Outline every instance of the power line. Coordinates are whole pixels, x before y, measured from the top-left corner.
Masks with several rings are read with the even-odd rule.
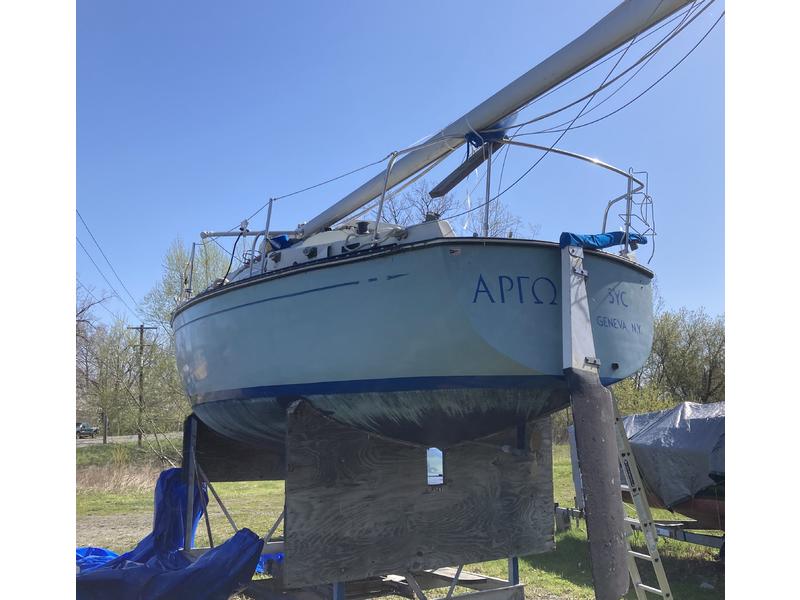
[[[99,299],[91,292],[87,286],[80,281],[80,279],[76,278],[78,283],[84,290],[84,291],[96,301],[96,305],[100,306],[105,310],[115,319],[119,319],[119,316],[115,314],[107,307],[103,304],[103,300]]]
[[[137,315],[124,300],[112,285],[110,282],[96,263],[78,237],[76,235],[76,239],[79,245],[83,250],[101,276],[106,282],[109,286],[114,294],[126,308],[135,318]]]
[[[114,275],[133,302],[138,308],[140,308],[137,301],[129,291],[119,276],[108,258],[102,249],[100,245],[91,231],[88,225],[76,207],[76,212],[99,251],[112,271]]]

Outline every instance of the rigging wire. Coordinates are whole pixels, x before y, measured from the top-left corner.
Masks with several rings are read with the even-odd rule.
[[[677,62],[667,71],[643,91],[621,106],[609,113],[603,116],[591,121],[572,126],[571,129],[577,129],[597,123],[619,112],[643,96],[676,69],[685,59],[689,57],[692,53],[705,39],[709,35],[719,22],[726,15],[724,10],[711,26],[694,46]],[[564,130],[560,129],[550,128],[549,129],[518,134],[512,137],[516,137],[546,133],[555,133]],[[553,127],[559,127],[565,124],[563,123]]]
[[[509,114],[517,114],[557,91],[563,87],[586,75],[603,64],[611,60],[620,53],[626,51],[623,47],[617,50],[571,77],[557,86],[530,101],[515,111]],[[674,15],[660,23],[649,31],[636,39],[634,45],[642,42],[662,29],[668,26],[675,21],[684,17],[693,10],[706,2],[708,0],[701,0],[700,4],[693,2],[691,6],[678,12]],[[525,123],[518,125],[512,125],[511,128],[523,127]]]
[[[364,165],[348,172],[302,189],[272,198],[273,201],[286,198],[314,189],[333,182],[363,170],[381,163],[387,160],[389,156],[388,156],[381,159]],[[246,219],[249,221],[256,216],[269,205],[269,201],[264,204]],[[235,226],[227,231],[232,231],[239,226]]]
[[[699,8],[695,15],[683,24],[678,26],[667,36],[645,53],[632,64],[610,80],[607,77],[602,84],[593,90],[566,105],[519,124],[513,125],[507,129],[514,129],[518,130],[525,126],[544,119],[564,111],[578,104],[584,100],[593,98],[596,94],[617,81],[638,66],[652,55],[657,53],[661,50],[680,33],[684,30],[706,10],[712,5],[715,0],[709,0],[708,3]],[[483,133],[498,132],[503,131],[507,128],[486,129]],[[616,64],[620,64],[618,59]]]
[[[392,198],[400,192],[417,181],[429,172],[444,160],[448,156],[446,155],[437,159],[421,171],[416,174],[413,178],[403,182],[400,186],[387,191],[387,195],[391,192]],[[376,199],[368,207],[355,215],[351,216],[349,215],[337,222],[334,226],[346,225],[354,221],[363,215],[375,209],[380,201],[380,199]]]
[[[117,280],[136,306],[140,309],[138,303],[123,282],[116,271],[89,227],[77,208],[76,207],[76,212],[81,221],[98,249],[113,273]]]
[[[612,98],[619,92],[629,83],[636,78],[639,73],[657,56],[657,53],[653,53],[622,83],[606,97],[584,113],[584,117],[598,109]],[[691,14],[696,7],[700,6],[694,1],[687,10],[683,13],[681,21],[676,27],[676,29],[682,25]],[[562,131],[561,128],[568,124],[569,120],[540,131],[549,133]],[[662,40],[666,39],[666,35]]]
[[[679,19],[683,22],[695,8],[707,4],[686,25],[690,23],[710,5],[715,0],[702,0],[699,5],[695,2],[688,8],[681,11],[667,20],[653,28],[644,35],[637,35],[624,49],[620,49],[588,68],[576,74],[552,89],[522,106],[511,114],[515,114],[530,106],[568,84],[585,75],[621,53],[620,57],[612,69],[612,73],[621,60],[633,45],[643,41],[648,37]],[[513,125],[509,128],[518,131],[525,126],[567,109],[589,97],[589,101],[579,115],[584,114],[585,109],[599,91],[612,84],[638,65],[644,60],[648,61],[669,41],[683,29],[679,24],[669,35],[643,55],[637,62],[610,81],[606,78],[601,86],[570,104],[550,113],[535,118],[519,124]],[[389,155],[337,176],[307,187],[279,196],[272,198],[273,201],[293,196],[325,185],[386,161],[391,156],[391,152]],[[410,146],[397,152],[402,154],[428,145],[437,144],[446,139],[448,136],[436,136],[423,143]],[[270,204],[266,202],[247,218],[248,221],[255,217]],[[214,242],[227,253],[232,256],[234,255],[216,241],[215,237],[210,237]],[[560,131],[564,133],[572,127],[562,130],[554,130],[553,133]],[[227,231],[235,231],[236,225]],[[640,71],[642,67],[633,74],[632,78]],[[508,190],[498,193],[497,198]],[[486,130],[486,132],[501,131],[497,130]],[[574,125],[575,120],[571,121]],[[243,264],[242,260],[238,261]],[[507,149],[506,158],[508,153]]]
[[[511,145],[506,144],[506,147],[500,173],[497,189],[499,194],[501,188],[502,180],[506,162]]]
[[[327,184],[386,161],[391,157],[393,153],[389,153],[385,157],[338,176],[319,183],[296,191],[272,198],[273,201],[282,199],[308,191]],[[448,139],[461,139],[461,136],[440,136],[418,143],[413,144],[397,151],[393,154],[399,155],[403,154],[437,144]],[[248,221],[269,205],[269,200],[247,219]],[[234,230],[237,226],[232,227],[229,232]]]
[[[273,200],[278,200],[293,196],[325,185],[386,161],[391,155],[391,153],[384,157],[342,174],[313,185],[273,198]],[[573,76],[564,82],[531,101],[516,111],[518,112],[553,93],[562,87],[585,75],[613,58],[618,54],[627,51],[627,49],[619,49],[590,67]],[[634,40],[633,44],[641,42],[661,29],[690,12],[693,8],[695,3],[690,7],[682,11],[655,27],[650,31]],[[424,143],[412,145],[397,152],[400,154],[415,150],[442,141],[443,138],[436,138]],[[247,218],[248,222],[269,205],[268,201]],[[518,128],[523,125],[513,125],[512,128]],[[237,227],[235,226],[227,231],[232,231]]]
[[[531,172],[555,146],[563,137],[567,131],[578,128],[592,123],[576,126],[574,125],[576,120],[584,113],[583,108],[567,127],[562,130],[557,130],[561,132],[561,134],[558,138],[542,156],[537,159],[531,167],[527,169],[524,173],[505,189],[492,198],[477,206],[473,207],[468,211],[465,211],[450,218],[456,218],[465,214],[468,212],[476,210],[486,205],[487,203],[492,202],[500,197],[512,188]],[[702,37],[700,41],[661,78],[662,79],[671,72],[692,53],[692,52],[706,37],[724,15],[724,10],[721,15]],[[668,41],[672,39],[676,33],[682,31],[708,7],[715,0],[710,0],[709,4],[705,6],[689,21],[682,26],[679,31],[677,26],[675,30],[669,37]],[[638,98],[660,81],[660,79],[637,97]],[[600,86],[594,92],[595,95],[604,86]],[[516,137],[529,134],[516,134],[511,137]],[[584,107],[585,110],[591,100],[592,96]],[[626,105],[613,112],[617,112],[626,106]],[[659,50],[664,45],[665,44],[660,44]],[[642,61],[640,60],[632,66],[637,66],[635,65]],[[625,71],[622,74],[630,70],[630,68]],[[605,117],[611,116],[611,113]],[[618,75],[615,80],[619,78]],[[524,123],[523,126],[528,123]]]
[[[563,131],[555,141],[520,177],[504,190],[492,198],[488,198],[481,204],[451,218],[456,218],[462,215],[482,207],[497,199],[512,188],[537,166],[559,142],[566,134],[570,127]],[[634,37],[620,56],[606,76],[603,82],[588,99],[586,103],[583,107],[573,119],[572,124],[580,117],[606,82],[611,76],[624,57],[627,52],[632,46],[636,39],[636,35]]]

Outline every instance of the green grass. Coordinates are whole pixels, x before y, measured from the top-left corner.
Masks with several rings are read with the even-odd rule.
[[[580,522],[568,531],[556,534],[556,551],[520,558],[520,576],[526,587],[526,598],[546,600],[563,599],[594,599],[589,565],[585,522]],[[709,600],[724,598],[724,565],[717,560],[717,550],[673,540],[660,538],[658,544],[674,597],[680,600]],[[263,533],[268,530],[283,508],[284,482],[217,483],[215,487],[239,526]],[[112,517],[117,514],[123,521],[126,515],[149,515],[152,511],[152,492],[116,490],[112,492],[77,490],[77,516],[90,521],[92,517]],[[121,460],[123,455],[133,464],[152,465],[133,444],[114,444],[128,447],[120,452],[99,444],[77,449],[78,467],[89,465],[104,466]],[[568,445],[558,445],[553,448],[554,499],[561,506],[575,506]],[[209,513],[215,544],[225,539],[233,532],[223,513],[213,500],[209,503]],[[469,566],[469,570],[499,577],[507,576],[507,560],[498,560]],[[640,571],[645,583],[655,584],[650,565],[640,561]],[[205,523],[200,524],[196,542],[199,547],[208,544]],[[665,510],[653,510],[655,518],[679,519],[683,517]],[[634,548],[644,549],[642,535],[637,533],[632,540]],[[128,551],[129,547],[114,547],[113,543],[108,546],[117,551]],[[636,598],[631,590],[626,598]]]
[[[145,447],[139,448],[135,442],[125,443],[93,444],[76,448],[76,464],[78,468],[89,466],[129,465],[150,466],[156,466],[160,464],[157,458]]]
[[[577,527],[573,521],[573,529],[556,535],[556,552],[528,557],[521,560],[520,571],[523,579],[570,598],[593,598],[590,572],[585,522],[579,523]],[[658,547],[674,596],[679,599],[708,599],[724,597],[724,565],[717,560],[718,550],[675,540],[659,538]],[[559,506],[570,507],[575,506],[569,445],[563,444],[553,446],[554,500]],[[652,569],[648,563],[639,560],[639,570],[644,582],[657,587]],[[680,520],[688,517],[663,509],[651,509],[654,519]],[[631,539],[634,550],[645,551],[644,538],[638,531]],[[486,571],[499,577],[506,568],[505,563],[497,562],[497,573]],[[632,506],[626,505],[628,514],[636,516]],[[714,586],[712,590],[701,588],[704,583]],[[631,591],[627,597],[636,598]]]
[[[79,490],[76,496],[76,513],[78,517],[89,516],[123,515],[133,513],[151,513],[153,509],[153,492],[145,492],[130,491],[115,493],[111,492],[83,491]]]

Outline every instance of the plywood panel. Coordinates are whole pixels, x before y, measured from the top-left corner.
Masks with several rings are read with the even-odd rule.
[[[293,587],[340,581],[349,581],[381,574],[405,572],[549,551],[553,546],[553,499],[551,443],[549,418],[529,424],[525,452],[517,454],[502,451],[499,447],[515,448],[517,441],[516,429],[446,450],[444,457],[445,485],[432,487],[427,484],[426,449],[388,440],[343,425],[320,414],[309,403],[301,401],[289,408],[287,442],[285,585]]]

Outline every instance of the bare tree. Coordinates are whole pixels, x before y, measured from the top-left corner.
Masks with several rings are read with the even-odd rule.
[[[382,221],[406,227],[424,221],[428,213],[433,213],[444,219],[458,215],[468,209],[451,193],[436,198],[430,197],[430,185],[426,179],[421,179],[401,193],[388,195],[384,203]],[[528,225],[526,232],[521,218],[510,211],[507,205],[497,198],[489,204],[489,237],[513,237],[525,232],[531,237],[538,232],[538,226]],[[484,211],[479,202],[472,207],[473,223],[482,223]],[[373,210],[373,219],[376,215]]]
[[[422,178],[400,194],[393,194],[386,199],[383,210],[383,219],[388,222],[405,227],[425,220],[427,214],[434,213],[443,218],[455,213],[459,207],[452,193],[436,198],[431,198],[429,182]]]
[[[76,292],[76,413],[81,414],[86,414],[92,411],[90,396],[91,392],[90,379],[92,373],[93,359],[92,337],[97,325],[97,319],[93,309],[107,300],[110,296],[94,294],[93,290],[86,288],[82,284],[78,284]]]

